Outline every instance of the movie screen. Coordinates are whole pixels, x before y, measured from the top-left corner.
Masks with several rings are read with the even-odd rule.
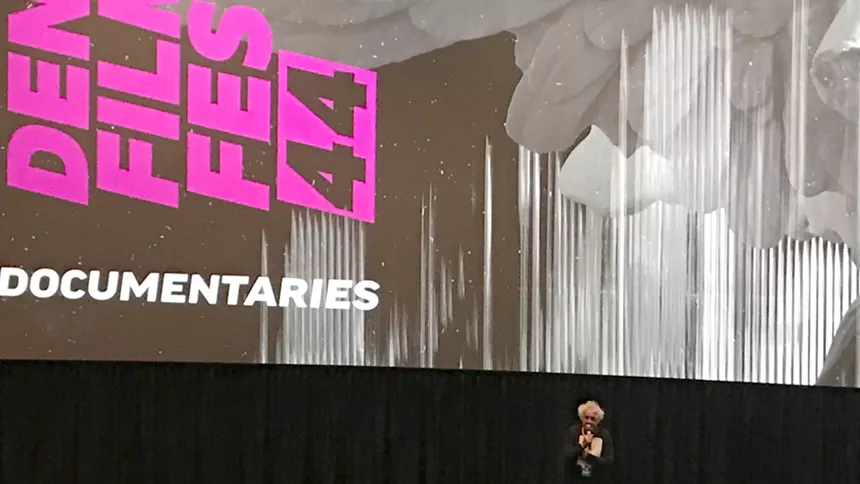
[[[733,0],[458,0],[11,0],[4,2],[0,180],[0,358],[266,363],[450,368],[677,378],[808,385],[858,386],[858,225],[860,76],[860,0],[749,2]]]

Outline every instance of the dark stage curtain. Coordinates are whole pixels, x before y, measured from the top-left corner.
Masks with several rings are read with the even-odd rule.
[[[13,484],[174,483],[418,484],[423,483],[560,483],[560,448],[564,426],[573,419],[575,401],[588,397],[599,398],[608,412],[608,425],[616,440],[615,483],[757,483],[860,483],[860,392],[845,389],[780,387],[665,380],[526,374],[339,368],[129,364],[7,362],[0,365],[0,482]]]

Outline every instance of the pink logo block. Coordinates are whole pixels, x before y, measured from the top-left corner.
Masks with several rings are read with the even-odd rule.
[[[375,221],[377,81],[375,72],[347,65],[281,50],[278,54],[278,130],[276,195],[281,201],[371,223]]]

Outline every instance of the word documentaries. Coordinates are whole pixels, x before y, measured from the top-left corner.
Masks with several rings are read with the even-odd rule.
[[[271,186],[243,177],[244,150],[249,144],[274,145],[275,178],[274,196],[279,201],[373,223],[375,208],[376,78],[375,72],[282,50],[273,53],[273,31],[264,16],[253,8],[234,4],[221,13],[213,2],[191,0],[184,23],[181,14],[164,9],[180,0],[35,0],[33,6],[8,16],[7,111],[21,115],[25,122],[8,139],[7,184],[16,188],[88,206],[91,192],[90,173],[95,175],[94,189],[178,209],[180,182],[157,176],[153,169],[153,145],[182,142],[185,154],[185,188],[188,192],[262,210],[270,210]],[[73,26],[80,22],[119,22],[153,46],[154,69],[143,70],[92,58],[93,42],[111,42],[75,32],[100,29]],[[58,171],[36,166],[32,157],[39,152],[60,159],[64,167]],[[205,66],[181,59],[180,40],[194,49]],[[241,54],[243,74],[227,73],[223,63]]]
[[[379,302],[377,292],[380,287],[378,282],[367,280],[357,282],[337,279],[326,280],[316,279],[309,282],[303,279],[287,278],[276,280],[266,277],[253,278],[241,275],[211,275],[207,277],[197,274],[171,273],[151,273],[141,278],[130,272],[109,271],[105,274],[100,270],[85,271],[74,269],[60,273],[54,269],[42,268],[29,273],[23,269],[15,267],[1,267],[0,272],[0,297],[17,297],[28,294],[40,299],[59,296],[69,300],[77,300],[87,297],[98,301],[142,299],[146,301],[173,304],[197,304],[203,302],[214,306],[223,297],[228,306],[251,306],[261,304],[272,307],[318,308],[337,310],[357,309],[365,312],[376,308]]]

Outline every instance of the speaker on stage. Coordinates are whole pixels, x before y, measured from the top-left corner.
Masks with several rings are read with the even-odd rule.
[[[566,483],[581,483],[602,484],[610,482],[610,468],[614,459],[614,447],[611,434],[602,424],[605,418],[605,412],[596,400],[590,399],[577,405],[577,422],[566,429],[564,449]]]

